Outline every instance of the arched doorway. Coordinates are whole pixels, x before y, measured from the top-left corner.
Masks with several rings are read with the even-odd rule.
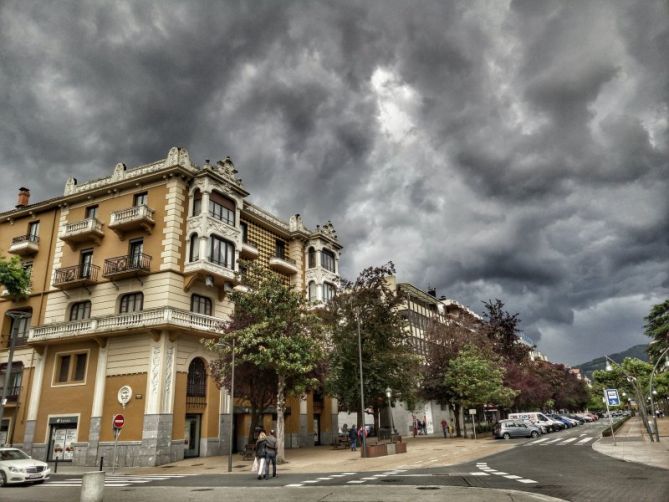
[[[191,361],[188,369],[185,426],[185,442],[184,457],[198,457],[200,454],[200,444],[202,424],[202,417],[206,407],[207,377],[205,361],[200,358],[196,358]]]

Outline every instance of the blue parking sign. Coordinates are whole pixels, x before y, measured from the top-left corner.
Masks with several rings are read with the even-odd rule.
[[[609,406],[619,406],[620,404],[620,400],[617,389],[605,389],[605,395],[607,402]]]

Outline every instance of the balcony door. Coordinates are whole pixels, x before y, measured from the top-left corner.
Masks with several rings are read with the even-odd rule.
[[[92,261],[93,253],[93,249],[83,250],[82,249],[80,257],[80,278],[90,278],[91,274]]]
[[[133,241],[130,241],[129,254],[130,268],[141,268],[141,260],[143,252],[143,239],[138,239]]]

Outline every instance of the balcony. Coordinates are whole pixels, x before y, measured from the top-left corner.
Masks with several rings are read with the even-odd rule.
[[[22,386],[20,385],[13,385],[8,387],[6,399],[7,399],[7,405],[16,404],[20,395]],[[3,376],[4,378],[4,373]]]
[[[169,329],[182,332],[186,334],[194,334],[200,338],[204,336],[213,336],[218,332],[222,319],[195,313],[170,307],[157,308],[141,311],[68,322],[49,324],[29,329],[29,343],[55,342],[66,339],[89,339],[103,335],[120,335],[138,332],[145,332],[147,328],[164,329]]]
[[[288,275],[297,274],[298,272],[296,261],[292,259],[284,257],[272,256],[274,257],[270,257],[269,264],[270,268],[275,271]]]
[[[255,260],[259,255],[259,251],[256,243],[252,241],[248,240],[243,242],[240,252],[240,258],[248,260]]]
[[[109,228],[116,232],[123,241],[125,233],[140,230],[150,234],[155,224],[154,215],[155,211],[147,206],[146,205],[135,206],[112,213],[109,225]]]
[[[112,280],[121,279],[146,275],[150,273],[151,256],[142,253],[137,255],[127,255],[106,259],[103,268],[103,276]]]
[[[103,229],[103,224],[95,218],[89,218],[84,220],[66,225],[64,233],[59,238],[74,248],[77,245],[87,243],[94,243],[97,245],[104,236]]]
[[[184,273],[189,278],[188,285],[190,285],[194,279],[199,278],[212,281],[208,285],[220,287],[226,284],[236,284],[238,280],[235,270],[218,263],[202,259],[185,264]],[[190,289],[188,286],[184,289]]]
[[[10,246],[7,252],[20,256],[30,256],[36,254],[39,250],[39,237],[34,235],[24,235],[22,236],[18,236],[13,238]]]
[[[56,269],[54,274],[53,287],[63,290],[72,289],[80,287],[85,287],[96,284],[100,267],[95,265],[78,265],[76,266]]]

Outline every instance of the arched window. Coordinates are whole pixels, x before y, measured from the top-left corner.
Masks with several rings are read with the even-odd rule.
[[[192,215],[194,216],[198,216],[201,212],[201,207],[202,195],[201,190],[197,189],[194,191],[193,198],[193,206]]]
[[[234,265],[235,251],[234,244],[215,235],[210,235],[210,253],[209,260],[214,263],[230,269],[234,269]]]
[[[212,217],[225,222],[231,225],[235,226],[235,202],[217,192],[213,192],[210,194],[209,207],[209,215]]]
[[[335,256],[333,252],[324,248],[321,252],[321,266],[325,269],[332,272],[336,272],[335,267]]]
[[[206,397],[206,370],[204,361],[200,358],[196,358],[191,361],[188,369],[187,386],[187,396],[194,397]]]
[[[323,302],[327,302],[331,300],[335,297],[336,293],[336,287],[332,284],[324,281],[323,286]]]
[[[316,267],[316,253],[314,248],[310,247],[308,250],[308,268],[312,268]]]
[[[314,281],[310,281],[308,285],[308,298],[310,302],[314,302],[318,301],[317,290],[317,286],[315,282]]]
[[[90,318],[91,310],[91,301],[83,301],[75,303],[71,306],[70,315],[70,321],[84,320]]]
[[[119,313],[126,313],[142,311],[143,309],[143,294],[140,292],[123,295],[121,298],[119,308]]]
[[[189,261],[192,262],[199,260],[199,239],[198,234],[193,234],[190,239],[189,257]]]
[[[212,302],[210,298],[195,294],[191,295],[191,312],[212,316]]]

